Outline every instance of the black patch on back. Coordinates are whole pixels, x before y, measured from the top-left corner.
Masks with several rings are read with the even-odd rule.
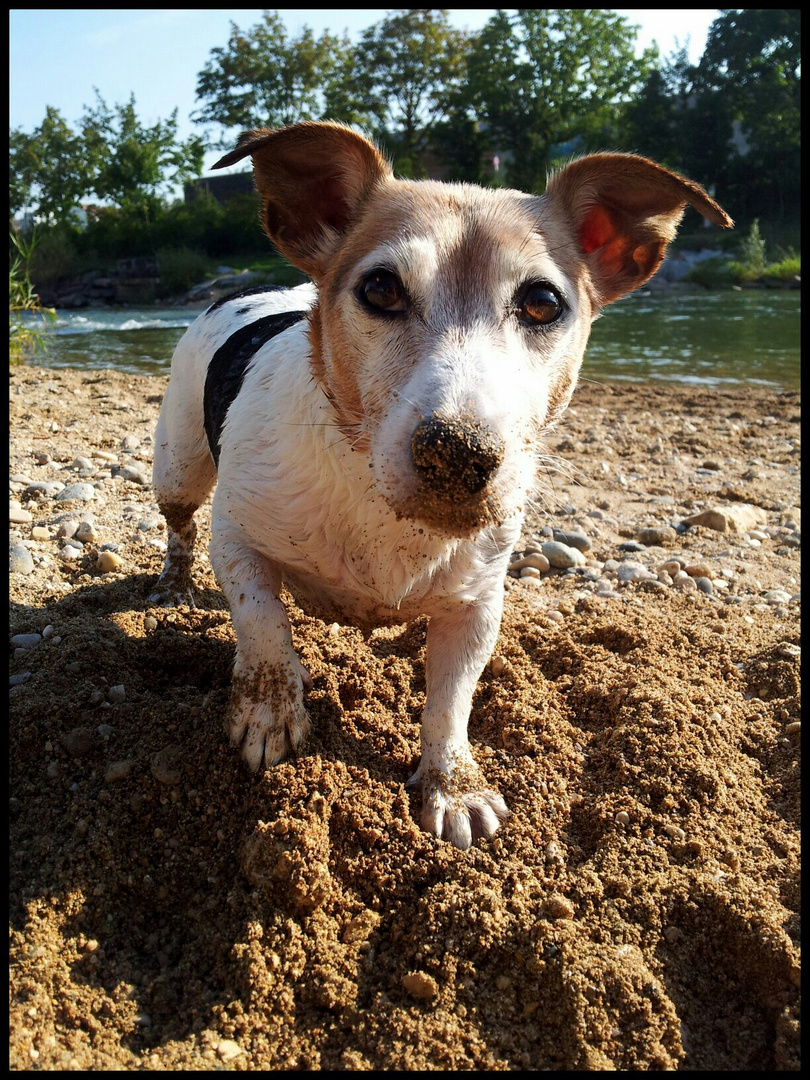
[[[236,299],[263,293],[282,291],[291,288],[288,286],[266,285],[259,285],[236,291],[221,298],[216,301],[206,310],[205,315],[210,314],[222,306]]]
[[[204,391],[204,425],[211,453],[216,466],[219,460],[221,431],[228,410],[240,390],[247,366],[256,353],[267,341],[293,326],[307,315],[307,311],[286,311],[265,316],[241,328],[229,337],[213,356],[208,368]]]

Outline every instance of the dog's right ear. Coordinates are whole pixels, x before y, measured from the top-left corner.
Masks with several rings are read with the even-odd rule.
[[[273,244],[295,265],[317,279],[336,236],[344,232],[373,187],[382,180],[392,176],[390,165],[371,142],[344,125],[332,122],[305,122],[277,130],[261,129],[243,133],[236,149],[219,160],[212,168],[226,167],[251,154],[253,160],[255,181],[262,199],[262,224]]]

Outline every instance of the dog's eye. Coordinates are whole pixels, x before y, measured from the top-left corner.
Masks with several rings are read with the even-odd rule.
[[[541,284],[534,284],[525,289],[519,299],[518,307],[520,316],[525,323],[534,326],[547,326],[558,320],[565,310],[565,306],[560,296],[549,285]]]
[[[400,281],[392,272],[384,270],[376,270],[368,274],[362,282],[359,290],[361,298],[365,301],[366,305],[380,312],[393,313],[406,311],[406,298],[404,289]]]

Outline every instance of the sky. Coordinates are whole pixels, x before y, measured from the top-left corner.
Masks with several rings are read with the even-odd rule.
[[[46,106],[54,106],[69,124],[82,117],[84,106],[95,104],[95,87],[109,105],[126,103],[134,92],[139,120],[151,126],[178,108],[178,132],[181,139],[205,130],[191,121],[190,114],[199,107],[195,99],[196,78],[207,62],[212,48],[226,45],[232,21],[245,31],[260,21],[263,9],[10,9],[10,127],[30,132],[43,121]],[[701,56],[710,24],[719,13],[716,9],[613,9],[641,28],[637,38],[639,52],[656,40],[663,57],[688,42],[691,61],[696,62]],[[307,24],[317,35],[327,30],[357,38],[362,30],[383,18],[386,9],[277,9],[289,33],[294,36]],[[455,26],[478,31],[494,13],[494,9],[450,9],[450,19]],[[221,153],[214,150],[205,156],[206,172]]]

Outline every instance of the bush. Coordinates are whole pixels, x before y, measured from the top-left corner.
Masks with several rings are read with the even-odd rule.
[[[694,265],[687,277],[688,282],[710,288],[726,286],[732,284],[736,277],[732,263],[722,256],[717,256],[702,260]]]
[[[32,244],[27,266],[30,278],[40,286],[50,284],[62,278],[74,276],[86,268],[78,249],[77,240],[77,230],[67,226],[55,226],[39,233]]]
[[[203,254],[187,247],[165,248],[158,252],[159,278],[156,295],[160,298],[173,297],[188,290],[205,279],[209,275],[210,262]]]
[[[775,280],[787,282],[792,282],[801,277],[801,261],[800,257],[794,256],[790,256],[778,262],[768,265],[763,272],[763,278],[767,280]]]
[[[736,276],[743,281],[755,281],[761,278],[765,269],[766,261],[766,243],[760,232],[758,219],[754,219],[748,234],[743,240],[740,246],[740,260],[733,264]]]

